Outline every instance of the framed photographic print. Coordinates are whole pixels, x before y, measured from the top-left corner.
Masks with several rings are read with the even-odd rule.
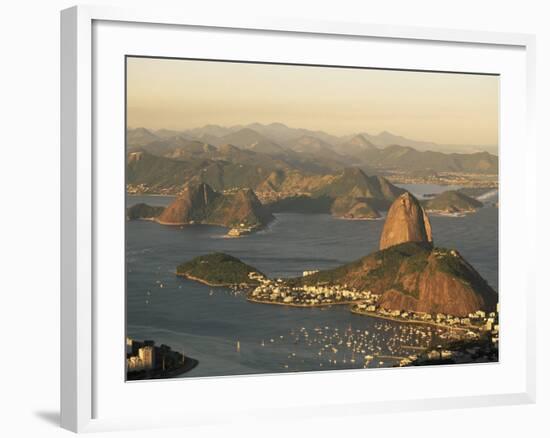
[[[531,134],[534,41],[532,36],[368,25],[267,20],[228,23],[185,14],[75,7],[62,12],[62,426],[75,431],[195,424],[249,417],[361,414],[383,411],[533,402],[534,398],[533,288],[530,255],[535,233],[517,234],[518,226],[535,228],[534,215],[524,215],[533,201],[534,172]]]

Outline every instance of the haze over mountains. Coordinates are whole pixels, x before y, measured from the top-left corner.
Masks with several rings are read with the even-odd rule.
[[[261,137],[284,147],[290,146],[302,137],[311,137],[322,141],[338,151],[341,145],[347,143],[355,137],[360,136],[375,147],[382,148],[393,145],[415,148],[419,151],[432,151],[448,153],[464,153],[487,152],[494,155],[498,154],[498,145],[477,145],[439,144],[434,142],[411,139],[385,131],[378,134],[372,134],[365,131],[343,136],[335,136],[323,131],[289,127],[281,123],[261,124],[259,122],[246,125],[238,125],[227,127],[212,124],[197,128],[179,131],[162,129],[154,131],[143,128],[129,129],[128,144],[132,146],[140,143],[140,137],[149,137],[151,134],[162,139],[178,136],[182,136],[188,139],[194,139],[218,146],[224,143],[229,143],[241,146],[233,141],[235,137],[231,135],[239,132],[237,143],[252,131],[261,135]],[[247,141],[248,145],[254,141]]]
[[[498,174],[498,157],[487,152],[468,153],[448,153],[418,150],[412,146],[376,144],[372,138],[361,134],[338,138],[325,133],[289,128],[280,124],[254,125],[228,128],[212,125],[181,133],[165,130],[155,132],[142,128],[128,130],[126,179],[130,193],[177,193],[178,197],[166,208],[157,211],[144,204],[128,212],[129,217],[151,219],[166,225],[208,224],[226,226],[240,236],[241,229],[250,232],[263,228],[281,212],[329,213],[338,218],[370,220],[383,218],[382,211],[388,211],[378,251],[352,263],[288,281],[303,285],[324,284],[348,285],[359,290],[370,290],[381,296],[380,306],[387,309],[449,314],[463,316],[480,309],[489,310],[496,306],[497,294],[472,266],[454,249],[435,248],[429,219],[422,205],[412,194],[393,184],[384,177],[384,173],[447,172],[494,175]],[[457,191],[447,191],[428,200],[424,204],[429,211],[473,211],[483,204]]]
[[[127,134],[128,152],[145,152],[160,157],[183,161],[210,160],[272,170],[294,170],[303,172],[322,173],[339,170],[352,166],[359,167],[370,173],[381,171],[424,171],[428,169],[437,172],[459,172],[485,174],[498,174],[498,157],[487,152],[461,153],[443,153],[445,146],[411,140],[385,132],[375,136],[364,133],[351,136],[338,137],[319,131],[292,128],[276,123],[265,125],[255,123],[245,127],[237,126],[229,128],[213,125],[180,132],[165,130],[152,131],[145,128],[128,129]]]

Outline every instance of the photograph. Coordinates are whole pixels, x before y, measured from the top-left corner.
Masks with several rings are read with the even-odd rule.
[[[125,224],[125,340],[125,374],[128,381],[159,379],[354,370],[393,368],[399,374],[402,367],[456,365],[499,362],[499,75],[474,72],[447,72],[371,68],[362,66],[267,63],[245,61],[129,56],[125,57],[125,153],[125,211],[109,212]]]

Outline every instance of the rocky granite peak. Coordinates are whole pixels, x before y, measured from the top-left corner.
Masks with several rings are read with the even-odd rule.
[[[432,244],[433,242],[430,222],[428,217],[418,200],[409,192],[405,192],[395,200],[389,209],[380,240],[380,250],[385,249],[392,246],[408,242],[414,242]]]
[[[259,229],[275,218],[260,202],[253,191],[249,189],[242,189],[231,192],[220,193],[213,190],[207,183],[189,184],[182,192],[156,219],[158,223],[169,225],[204,224],[232,227],[236,226],[249,229]]]
[[[188,185],[182,192],[162,213],[158,218],[158,222],[166,224],[184,224],[202,220],[206,213],[208,205],[221,195],[212,190],[207,184],[202,183],[198,184]]]

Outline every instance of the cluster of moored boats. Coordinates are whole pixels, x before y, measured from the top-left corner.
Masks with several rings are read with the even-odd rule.
[[[288,347],[288,355],[281,364],[282,368],[291,371],[302,371],[310,365],[313,369],[321,368],[332,369],[385,367],[398,365],[403,359],[415,360],[416,356],[434,344],[443,340],[448,330],[426,325],[418,326],[398,324],[388,321],[381,321],[374,322],[370,330],[354,329],[351,325],[346,328],[331,327],[327,326],[310,328],[303,327],[291,330],[287,335],[281,335],[261,340],[260,345],[265,348],[276,347],[282,344]]]

